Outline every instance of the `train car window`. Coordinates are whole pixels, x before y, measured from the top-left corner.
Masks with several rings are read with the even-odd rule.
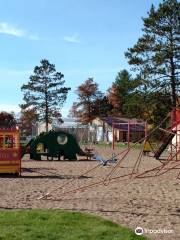
[[[5,135],[5,148],[13,148],[13,144],[14,146],[13,141],[13,135]]]

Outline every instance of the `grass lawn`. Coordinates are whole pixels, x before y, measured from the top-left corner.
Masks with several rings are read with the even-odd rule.
[[[41,239],[46,240],[139,240],[144,240],[148,238],[136,235],[130,230],[122,227],[110,221],[105,220],[99,217],[95,217],[91,215],[74,212],[70,212],[58,210],[20,210],[6,211],[2,210],[4,211],[0,211],[0,240],[37,240]]]
[[[99,143],[95,145],[90,143],[84,144],[85,143],[80,143],[80,146],[83,147],[91,147],[95,146],[96,147],[104,147],[108,148],[109,146],[109,149],[112,148],[112,143],[108,144],[103,142],[99,142]],[[126,149],[128,147],[127,143],[118,142],[120,143],[115,143],[115,149],[119,148],[119,149],[123,148],[121,149]],[[130,147],[132,147],[132,149],[141,149],[143,146],[142,142],[141,144],[139,143],[130,143]]]

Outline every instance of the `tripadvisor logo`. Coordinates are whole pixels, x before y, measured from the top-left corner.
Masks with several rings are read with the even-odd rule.
[[[144,229],[141,227],[136,227],[135,232],[136,235],[149,234],[171,234],[175,232],[171,229],[150,229],[144,228]]]
[[[139,227],[138,226],[135,230],[135,234],[138,235],[142,235],[143,233],[143,228]]]

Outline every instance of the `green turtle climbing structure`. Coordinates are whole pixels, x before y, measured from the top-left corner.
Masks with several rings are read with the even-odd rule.
[[[29,146],[30,158],[36,160],[41,160],[41,156],[46,156],[49,160],[49,156],[52,160],[54,158],[58,158],[58,160],[62,159],[75,160],[77,159],[77,155],[83,156],[87,156],[87,155],[80,147],[75,137],[72,135],[66,132],[62,131],[50,131],[46,133],[42,133],[34,139],[30,141]]]

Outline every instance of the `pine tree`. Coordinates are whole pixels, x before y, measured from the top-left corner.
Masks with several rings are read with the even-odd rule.
[[[134,66],[134,70],[138,70],[142,78],[148,80],[150,84],[151,88],[161,91],[162,89],[168,91],[171,96],[171,106],[176,107],[178,97],[178,93],[180,81],[180,38],[180,3],[176,0],[164,0],[156,10],[152,4],[150,11],[147,18],[143,18],[144,26],[143,31],[143,35],[132,48],[129,48],[125,55],[128,59],[130,64]]]
[[[127,101],[131,94],[141,85],[141,81],[138,79],[133,79],[129,72],[128,71],[124,69],[117,74],[116,78],[111,87],[111,88],[108,89],[108,98],[110,105],[111,103],[113,107],[112,114],[117,116],[120,115],[124,115],[123,106]]]
[[[64,76],[61,72],[57,72],[54,64],[49,63],[49,61],[45,59],[40,61],[41,65],[34,68],[34,75],[31,75],[28,83],[23,85],[21,88],[24,94],[24,98],[25,104],[21,104],[21,109],[34,108],[38,115],[40,121],[45,121],[46,125],[46,133],[48,130],[48,123],[51,123],[54,113],[60,112],[61,108],[67,97],[67,94],[70,89],[71,88],[63,87],[65,80],[63,80]]]

